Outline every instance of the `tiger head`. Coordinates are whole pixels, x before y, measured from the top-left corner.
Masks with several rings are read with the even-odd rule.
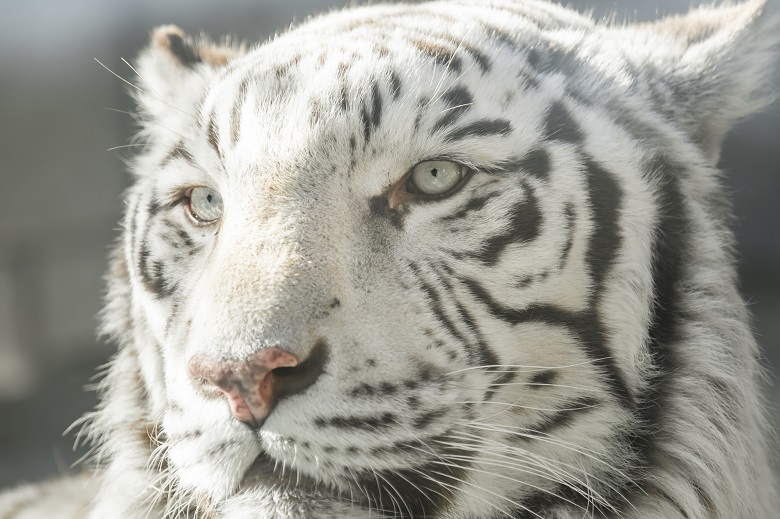
[[[551,4],[528,1],[375,6],[321,17],[251,50],[189,38],[175,26],[158,27],[139,61],[137,91],[145,150],[135,158],[121,241],[109,279],[105,328],[123,344],[104,399],[102,427],[143,431],[114,450],[138,448],[138,469],[157,473],[170,501],[225,512],[252,502],[264,510],[319,506],[324,518],[364,512],[403,517],[527,517],[555,508],[621,513],[658,494],[674,500],[693,484],[717,508],[740,475],[690,482],[674,479],[695,461],[703,437],[715,447],[705,462],[715,474],[734,469],[723,452],[743,448],[746,460],[756,447],[732,441],[741,435],[760,438],[757,408],[751,402],[753,344],[734,287],[728,233],[715,167],[723,137],[733,121],[760,106],[770,37],[761,4],[698,11],[654,24],[609,28]],[[709,360],[728,351],[737,361],[714,369]],[[112,399],[139,413],[121,421]]]

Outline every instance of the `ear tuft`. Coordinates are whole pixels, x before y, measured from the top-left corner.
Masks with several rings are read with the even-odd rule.
[[[192,67],[202,62],[215,67],[222,66],[235,57],[245,52],[244,45],[232,45],[227,39],[223,44],[217,45],[204,38],[197,40],[189,37],[182,29],[175,25],[164,25],[156,28],[152,33],[151,46],[164,51],[181,66]]]
[[[180,28],[174,25],[164,25],[153,30],[149,45],[140,55],[137,68],[140,76],[138,90],[134,93],[146,120],[154,124],[147,125],[147,129],[151,131],[164,127],[176,131],[179,127],[192,122],[185,117],[193,115],[196,107],[201,101],[209,84],[229,61],[245,53],[245,46],[233,44],[228,38],[216,44],[204,36],[195,39],[190,37]]]
[[[190,67],[203,61],[192,43],[182,29],[174,25],[164,25],[156,28],[153,32],[151,40],[151,44],[160,49],[167,51],[173,59],[177,60],[182,65]]]

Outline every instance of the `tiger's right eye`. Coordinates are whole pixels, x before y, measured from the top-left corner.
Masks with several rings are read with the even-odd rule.
[[[189,192],[189,199],[187,207],[190,216],[195,219],[198,223],[205,224],[210,224],[215,222],[221,218],[223,213],[223,202],[219,193],[215,190],[211,188],[203,186],[193,187]]]

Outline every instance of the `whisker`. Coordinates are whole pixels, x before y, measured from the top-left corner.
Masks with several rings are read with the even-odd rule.
[[[576,411],[599,407],[598,405],[586,405],[568,408],[545,408],[522,405],[518,403],[514,403],[491,400],[492,401],[460,401],[456,404],[469,405],[501,405],[510,408],[519,408],[528,410],[539,411],[557,412],[564,411]]]
[[[559,471],[567,478],[581,484],[585,483],[566,470],[560,467],[564,467],[585,474],[589,474],[582,467],[578,467],[562,461],[547,458],[522,448],[508,445],[500,442],[475,435],[467,433],[458,433],[466,436],[466,438],[461,438],[451,435],[454,439],[464,439],[467,441],[472,441],[477,440],[483,443],[481,447],[484,451],[494,454],[498,451],[502,454],[507,451],[516,452],[527,460],[529,457],[537,462],[533,464],[555,473]],[[607,481],[597,477],[590,475],[590,477],[616,492],[623,500],[628,501],[616,487]],[[610,508],[614,508],[610,503],[597,493],[604,505]],[[484,442],[490,443],[494,447],[485,446]],[[551,462],[555,468],[550,467]],[[629,482],[632,479],[627,478]]]
[[[482,370],[490,369],[489,373],[519,373],[541,371],[567,369],[595,363],[609,359],[609,357],[594,359],[572,364],[553,366],[527,365],[504,364],[486,365],[471,366],[443,374],[448,376],[469,371]]]
[[[431,481],[436,485],[452,489],[455,494],[459,492],[469,496],[489,506],[499,513],[504,515],[510,519],[514,517],[507,511],[499,507],[493,503],[485,499],[484,497],[457,486],[439,480],[430,475],[415,468],[413,470],[421,476]],[[451,477],[449,479],[457,479]]]
[[[472,467],[468,467],[455,464],[450,465],[461,469],[493,476],[511,481],[528,487],[546,494],[555,496],[568,503],[580,509],[585,510],[583,507],[564,497],[558,495],[551,491],[529,483],[512,477]],[[438,464],[440,462],[433,462]]]

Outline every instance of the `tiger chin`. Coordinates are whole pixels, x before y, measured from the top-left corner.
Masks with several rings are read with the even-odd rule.
[[[647,519],[771,519],[780,510],[761,400],[762,375],[744,301],[737,290],[730,211],[717,167],[722,142],[731,125],[768,104],[771,71],[780,39],[775,6],[761,0],[704,9],[646,24],[609,25],[547,2],[493,0],[371,6],[330,13],[251,48],[190,38],[173,25],[157,28],[135,66],[143,151],[134,158],[121,237],[111,259],[102,331],[119,345],[82,434],[95,447],[96,468],[87,475],[14,490],[0,497],[0,517],[164,518]]]

